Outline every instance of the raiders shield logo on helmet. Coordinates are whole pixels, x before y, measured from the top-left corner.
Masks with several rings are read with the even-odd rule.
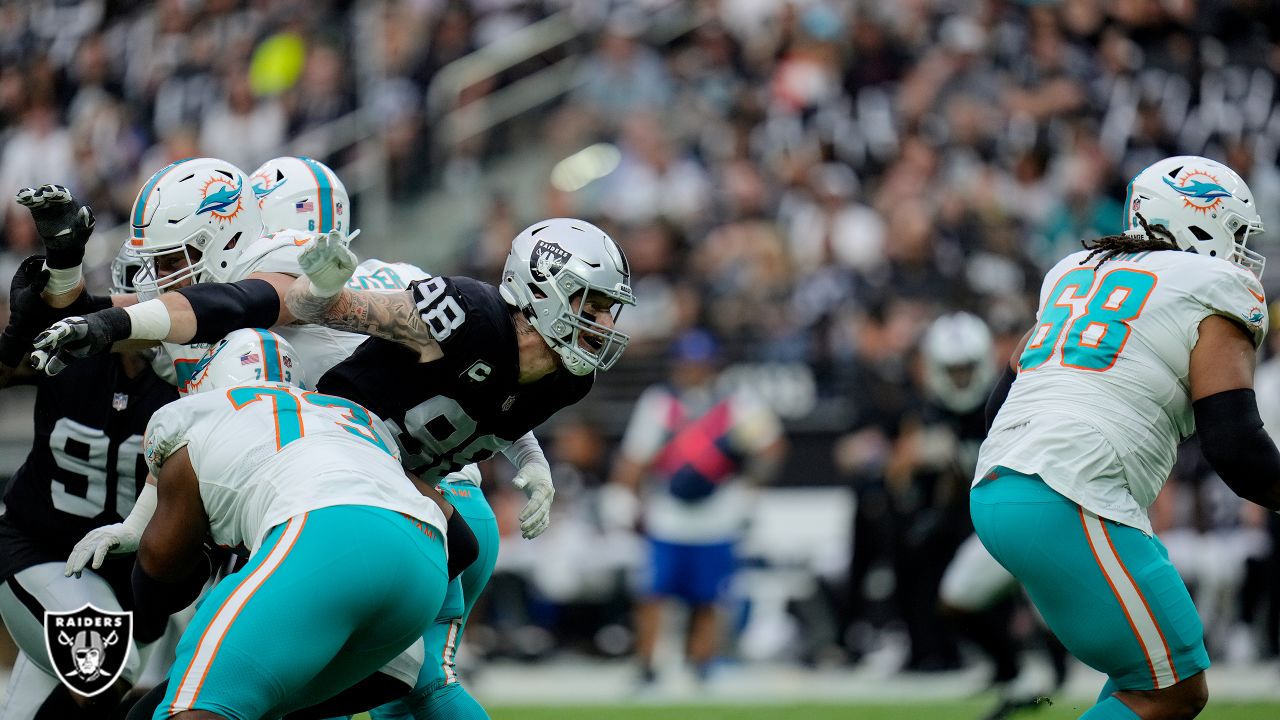
[[[113,612],[101,610],[91,605],[86,605],[77,610],[69,612],[44,612],[44,625],[46,645],[50,660],[59,678],[71,691],[86,697],[92,697],[106,690],[115,680],[127,662],[131,647],[133,612]]]
[[[561,270],[571,257],[570,253],[559,246],[545,241],[539,241],[534,248],[530,256],[530,266],[531,274],[537,281],[541,282],[556,274]]]

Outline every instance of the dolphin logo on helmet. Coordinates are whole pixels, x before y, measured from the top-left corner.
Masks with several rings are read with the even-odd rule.
[[[238,211],[243,187],[243,177],[236,177],[236,183],[233,188],[225,179],[215,178],[206,185],[206,194],[197,209],[196,214],[212,213],[216,216],[225,217],[233,216]],[[223,185],[222,189],[212,192],[208,192],[208,188],[216,185]]]

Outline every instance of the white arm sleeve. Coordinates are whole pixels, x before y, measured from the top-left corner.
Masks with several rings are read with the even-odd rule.
[[[503,454],[518,470],[531,463],[537,463],[549,468],[549,464],[543,452],[539,442],[531,430],[503,450]]]

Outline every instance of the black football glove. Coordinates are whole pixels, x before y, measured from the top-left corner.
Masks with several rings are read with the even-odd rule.
[[[82,264],[86,244],[93,231],[95,222],[92,211],[88,206],[80,204],[65,186],[47,184],[36,188],[23,188],[16,195],[17,202],[30,210],[45,248],[48,267],[55,269],[68,269]]]
[[[109,351],[114,343],[128,338],[132,330],[130,316],[121,308],[111,308],[83,316],[73,316],[57,322],[42,332],[34,339],[30,362],[32,368],[45,371],[50,377],[58,373],[73,361]]]
[[[15,368],[24,356],[32,349],[32,340],[42,330],[58,319],[58,311],[45,303],[41,297],[41,293],[49,278],[49,273],[44,268],[45,258],[41,255],[33,255],[23,261],[14,276],[10,287],[9,310],[9,322],[0,335],[0,364]]]

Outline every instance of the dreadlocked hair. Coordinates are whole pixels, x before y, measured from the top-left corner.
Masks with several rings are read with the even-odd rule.
[[[1087,257],[1079,265],[1085,265],[1096,256],[1099,256],[1097,267],[1120,254],[1165,250],[1178,250],[1174,237],[1164,224],[1149,224],[1140,212],[1134,214],[1144,231],[1142,236],[1124,234],[1104,236],[1093,240],[1082,240],[1081,243],[1084,248],[1091,251]]]

